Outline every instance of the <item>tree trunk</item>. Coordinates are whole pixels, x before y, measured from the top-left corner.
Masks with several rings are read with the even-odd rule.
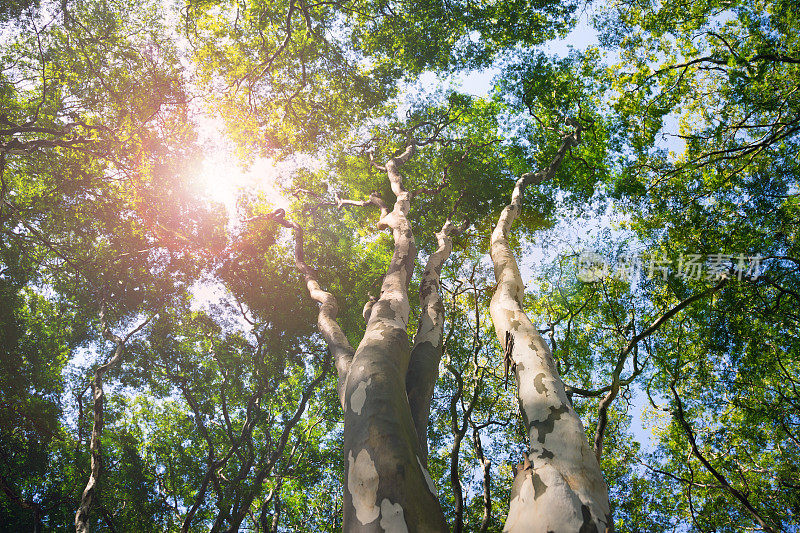
[[[102,463],[101,450],[101,438],[103,427],[103,411],[104,393],[102,385],[102,373],[96,372],[94,379],[91,384],[93,399],[93,425],[90,443],[91,462],[89,479],[82,493],[80,504],[75,516],[75,523],[76,533],[83,533],[87,532],[89,515],[95,503]],[[122,348],[121,342],[116,349],[121,353]]]
[[[436,233],[438,248],[429,258],[420,283],[419,296],[421,312],[406,379],[406,390],[418,441],[418,452],[422,465],[427,468],[428,462],[428,447],[427,432],[431,402],[435,385],[438,379],[439,364],[443,353],[443,338],[444,308],[441,297],[440,284],[441,271],[452,250],[452,235],[458,231],[448,218],[440,232]]]
[[[344,531],[404,532],[409,531],[448,531],[434,487],[418,453],[418,439],[406,392],[406,376],[411,355],[407,330],[410,308],[408,296],[408,285],[413,272],[416,250],[413,233],[406,217],[410,206],[410,193],[404,189],[398,167],[410,158],[415,147],[411,140],[403,154],[387,162],[386,169],[396,200],[393,211],[380,217],[379,228],[392,228],[394,240],[394,254],[383,281],[380,296],[371,309],[365,334],[353,357],[346,379],[344,405],[344,446],[345,460]]]
[[[490,307],[491,316],[500,342],[504,347],[508,365],[512,366],[516,379],[520,409],[529,437],[530,453],[515,474],[509,511],[503,531],[533,533],[575,533],[603,532],[612,530],[607,488],[598,463],[586,437],[581,421],[568,400],[549,347],[522,308],[524,287],[517,263],[507,240],[509,229],[521,210],[521,195],[525,186],[539,183],[551,178],[568,149],[579,142],[581,127],[572,120],[575,132],[565,137],[554,159],[546,169],[523,175],[516,183],[510,204],[503,209],[491,238],[491,253],[497,285]]]
[[[85,533],[88,529],[88,522],[91,510],[97,503],[99,491],[98,487],[101,475],[102,461],[101,439],[104,425],[103,415],[104,405],[104,394],[102,380],[105,373],[122,358],[125,343],[136,333],[144,327],[155,315],[152,315],[138,326],[125,337],[121,338],[111,332],[105,319],[105,309],[101,308],[102,333],[104,338],[114,343],[115,347],[112,357],[95,371],[91,385],[93,397],[93,424],[90,445],[91,458],[89,479],[83,491],[78,509],[75,516],[75,522],[76,533]]]
[[[286,220],[281,209],[271,215],[284,226],[293,228],[295,235],[295,261],[299,270],[304,273],[310,296],[319,304],[318,327],[334,357],[339,377],[339,393],[344,415],[344,448],[345,470],[343,508],[345,532],[367,532],[448,531],[432,480],[419,453],[419,441],[406,390],[406,380],[411,353],[407,331],[410,310],[408,287],[413,271],[416,255],[414,236],[407,218],[412,194],[404,189],[398,168],[412,156],[415,150],[414,140],[410,139],[403,153],[389,160],[385,167],[396,201],[391,213],[379,197],[372,195],[368,201],[361,202],[337,200],[338,205],[377,205],[382,212],[377,228],[393,230],[394,254],[383,281],[379,299],[364,309],[367,329],[355,353],[336,320],[338,309],[335,297],[321,289],[315,273],[303,260],[302,230],[297,223]]]

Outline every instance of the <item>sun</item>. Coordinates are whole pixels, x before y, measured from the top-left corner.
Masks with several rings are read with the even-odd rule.
[[[279,170],[271,158],[257,158],[247,167],[236,157],[234,145],[225,135],[221,121],[204,118],[200,121],[201,139],[206,149],[199,166],[196,182],[200,194],[210,201],[224,205],[229,218],[236,216],[237,199],[241,193],[248,191],[265,196],[273,205],[286,209],[290,203],[282,194],[277,185]]]

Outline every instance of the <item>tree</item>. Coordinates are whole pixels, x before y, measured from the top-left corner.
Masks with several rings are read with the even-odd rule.
[[[0,521],[18,529],[235,531],[360,530],[667,531],[792,530],[800,514],[792,472],[800,454],[797,432],[798,298],[796,117],[797,20],[789,4],[676,3],[594,6],[601,46],[550,58],[545,43],[573,29],[584,5],[557,3],[190,2],[179,12],[167,5],[92,1],[16,3],[0,10],[4,27],[0,75],[0,286],[3,296],[0,396]],[[231,218],[195,186],[200,106],[224,118],[230,139],[245,161],[268,155],[283,164],[284,205],[254,190],[243,193]],[[498,72],[491,95],[475,97],[412,83],[491,65]],[[650,417],[656,436],[643,440],[631,418]],[[619,259],[647,259],[639,276]],[[570,233],[570,226],[600,226],[599,235]],[[676,122],[680,141],[659,142]]]
[[[2,454],[10,460],[8,471],[3,472],[3,486],[12,508],[4,507],[4,523],[41,530],[43,523],[66,524],[71,514],[78,530],[83,529],[92,506],[110,521],[110,513],[96,497],[103,484],[101,446],[104,404],[103,375],[122,353],[94,371],[92,413],[94,421],[89,454],[83,450],[84,397],[90,381],[67,379],[76,353],[98,341],[96,330],[110,332],[110,320],[126,322],[139,313],[150,311],[181,284],[170,257],[153,266],[151,251],[172,235],[166,226],[185,225],[192,206],[175,198],[189,199],[182,184],[169,179],[191,148],[181,107],[185,102],[171,44],[165,39],[152,6],[137,5],[138,13],[125,3],[74,5],[61,24],[51,18],[55,5],[24,5],[4,36],[0,129],[0,216],[5,270],[9,275],[4,310],[5,391]],[[68,429],[65,399],[77,398],[77,427]],[[105,308],[102,328],[93,328]],[[80,512],[75,516],[88,481]]]
[[[661,257],[726,257],[726,268],[734,267],[730,281],[706,304],[694,306],[690,316],[673,329],[673,338],[652,353],[658,371],[651,383],[662,392],[653,403],[670,414],[672,424],[662,437],[653,462],[683,463],[678,472],[662,463],[653,470],[656,476],[674,475],[682,490],[673,489],[682,515],[697,529],[742,527],[744,523],[766,530],[788,529],[795,519],[794,503],[765,487],[782,487],[782,463],[796,454],[791,426],[778,421],[779,431],[760,441],[775,423],[753,418],[755,411],[783,420],[782,409],[771,407],[770,391],[788,400],[782,386],[774,389],[763,371],[793,359],[794,348],[780,340],[797,328],[795,320],[780,309],[796,298],[782,291],[796,286],[796,241],[783,236],[795,232],[781,220],[796,210],[796,163],[790,154],[796,142],[796,101],[792,86],[797,74],[796,15],[781,3],[769,5],[767,16],[756,15],[757,3],[709,4],[684,11],[669,3],[637,11],[624,8],[608,11],[604,38],[619,43],[627,65],[617,67],[620,95],[615,104],[624,116],[634,117],[625,109],[643,108],[628,129],[634,140],[631,162],[616,185],[629,203],[632,230]],[[654,147],[654,136],[666,121],[680,121],[674,157]],[[703,290],[699,284],[671,278],[665,288],[681,299]],[[780,451],[774,456],[755,442],[772,442]],[[751,257],[759,257],[760,268],[747,270]],[[779,347],[774,351],[757,349],[765,343]],[[771,466],[757,482],[758,472],[768,462]],[[626,25],[630,42],[616,30]],[[700,477],[713,481],[702,489]],[[755,487],[771,492],[756,494]],[[743,403],[739,394],[753,399]],[[734,420],[746,421],[747,429]]]
[[[491,314],[499,340],[504,346],[504,364],[507,373],[509,365],[517,378],[520,409],[529,433],[531,453],[518,468],[511,497],[511,506],[504,531],[549,531],[554,530],[604,531],[613,529],[608,501],[607,489],[595,455],[591,453],[581,421],[571,406],[548,346],[526,314],[522,305],[524,286],[519,269],[508,242],[508,235],[514,220],[522,208],[522,193],[526,186],[539,184],[552,178],[568,149],[579,144],[583,127],[575,118],[567,122],[575,130],[565,136],[553,160],[544,169],[522,175],[515,184],[511,201],[501,214],[491,240],[491,255],[498,284],[491,302]]]

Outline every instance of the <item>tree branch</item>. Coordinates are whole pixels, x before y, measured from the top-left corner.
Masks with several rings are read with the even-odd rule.
[[[776,533],[777,530],[770,525],[753,506],[749,501],[746,496],[730,484],[724,476],[715,468],[709,462],[700,451],[696,441],[695,435],[690,425],[686,419],[682,401],[675,387],[675,380],[670,381],[670,389],[676,404],[677,409],[671,413],[676,418],[688,439],[693,453],[707,470],[713,475],[722,486],[722,488],[730,494],[742,504],[748,512],[761,526],[764,530],[770,533]]]
[[[602,455],[604,435],[608,419],[608,409],[618,394],[622,383],[620,376],[628,357],[631,352],[637,350],[638,343],[651,335],[676,314],[699,300],[715,293],[722,289],[728,281],[728,277],[723,277],[715,286],[685,299],[663,314],[650,325],[638,334],[633,336],[618,356],[616,365],[612,372],[612,382],[608,387],[608,391],[606,395],[601,401],[598,407],[598,419],[593,446],[595,455],[599,463]],[[628,383],[642,372],[643,367],[637,367],[627,381]]]
[[[147,325],[156,314],[153,314],[135,328],[123,338],[112,333],[105,317],[105,306],[103,305],[100,312],[100,317],[102,324],[102,336],[116,345],[112,356],[107,362],[96,369],[91,384],[93,399],[93,424],[90,442],[90,474],[89,479],[82,493],[81,499],[74,520],[76,533],[87,533],[89,515],[93,507],[99,500],[99,487],[102,464],[101,438],[103,430],[103,424],[104,394],[102,380],[105,373],[122,358],[125,343],[135,334]]]
[[[347,375],[355,351],[337,321],[338,305],[335,297],[321,288],[316,273],[304,260],[303,228],[296,222],[286,219],[284,209],[276,209],[268,218],[293,231],[295,242],[294,256],[296,267],[305,277],[307,289],[311,298],[319,304],[318,319],[318,328],[333,356],[338,375],[338,392],[341,405],[344,409],[344,388]]]
[[[417,432],[419,456],[423,466],[427,467],[428,453],[427,433],[431,401],[438,376],[439,364],[443,352],[444,307],[441,295],[441,271],[452,250],[452,236],[459,232],[448,217],[440,231],[435,234],[438,242],[438,249],[430,255],[421,279],[419,291],[420,313],[418,328],[412,343],[413,347],[406,376],[406,390],[413,420]]]

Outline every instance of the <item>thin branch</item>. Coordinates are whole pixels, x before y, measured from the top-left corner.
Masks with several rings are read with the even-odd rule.
[[[99,503],[99,493],[98,486],[101,480],[102,457],[101,440],[104,423],[103,416],[104,404],[103,377],[109,368],[119,362],[123,355],[125,343],[135,334],[145,327],[156,314],[153,314],[122,338],[112,333],[105,316],[105,305],[102,304],[100,314],[103,337],[116,345],[112,356],[105,364],[98,367],[95,371],[91,386],[93,397],[93,424],[90,442],[90,454],[91,454],[89,479],[82,493],[81,499],[74,520],[76,533],[83,533],[87,532],[89,515],[93,507]]]
[[[760,514],[749,501],[746,496],[730,484],[727,480],[705,457],[701,452],[697,444],[694,432],[686,419],[682,401],[675,387],[675,380],[670,382],[670,387],[677,409],[672,413],[679,423],[688,439],[693,453],[703,465],[717,480],[723,486],[721,487],[739,501],[764,530],[770,533],[776,533],[776,531]]]
[[[294,256],[296,267],[305,277],[307,289],[312,299],[319,304],[318,319],[318,328],[333,356],[338,375],[338,390],[340,402],[344,409],[344,387],[347,374],[355,351],[337,321],[338,305],[335,297],[321,288],[316,272],[304,260],[303,229],[299,224],[286,218],[284,209],[278,209],[264,218],[273,220],[283,226],[292,230],[295,240]]]
[[[595,455],[599,463],[602,455],[604,435],[608,419],[608,409],[618,394],[622,383],[620,376],[629,355],[632,351],[636,354],[638,343],[651,335],[676,314],[699,300],[717,292],[723,288],[728,281],[728,277],[723,277],[715,286],[683,300],[664,313],[649,326],[638,334],[633,336],[618,356],[616,365],[612,372],[612,382],[605,397],[601,401],[598,407],[598,421],[593,444]],[[627,381],[629,382],[641,373],[643,368],[637,367]]]

